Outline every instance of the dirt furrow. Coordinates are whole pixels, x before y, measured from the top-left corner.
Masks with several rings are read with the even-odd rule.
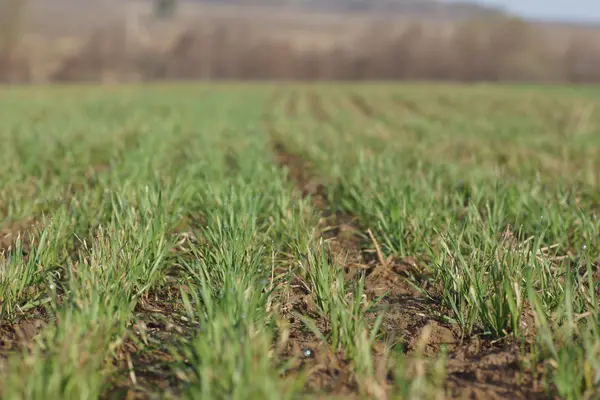
[[[296,118],[298,114],[298,109],[299,95],[297,92],[293,92],[290,96],[286,104],[286,116],[289,118]]]
[[[459,106],[454,99],[447,95],[441,95],[436,98],[437,103],[441,106],[450,111],[460,112],[461,110]]]
[[[358,95],[352,94],[350,96],[350,100],[354,107],[363,115],[368,118],[376,116],[376,111],[371,107],[365,99]]]
[[[385,336],[403,345],[405,352],[410,353],[416,350],[419,343],[425,342],[424,355],[431,357],[438,355],[444,346],[448,351],[446,393],[450,398],[493,399],[542,399],[548,396],[535,381],[532,374],[521,370],[522,358],[518,344],[510,341],[492,341],[482,336],[463,340],[457,327],[443,322],[438,317],[449,313],[445,309],[426,300],[409,283],[407,277],[419,270],[415,259],[409,258],[398,260],[383,256],[375,237],[369,233],[362,232],[352,215],[332,211],[322,181],[311,173],[310,166],[302,157],[286,147],[281,135],[271,131],[273,142],[273,150],[279,164],[289,170],[289,176],[302,196],[310,196],[314,205],[321,213],[319,228],[321,235],[330,245],[332,257],[345,257],[347,276],[349,280],[360,274],[365,274],[367,295],[371,298],[384,295],[384,304],[387,308],[381,330]],[[308,312],[311,308],[305,306],[304,310]]]
[[[170,350],[179,345],[178,336],[191,336],[193,332],[193,327],[182,325],[182,320],[175,317],[184,314],[184,310],[171,299],[178,299],[180,294],[176,288],[165,288],[141,299],[136,306],[134,323],[129,334],[115,351],[115,356],[112,362],[113,371],[101,397],[108,399],[116,396],[129,399],[143,399],[156,398],[158,393],[178,396],[182,384],[175,374],[174,366],[177,361]]]
[[[403,111],[405,110],[409,111],[409,112],[417,115],[421,115],[421,110],[418,104],[411,100],[406,99],[395,96],[392,97],[392,102]]]
[[[364,271],[367,275],[367,289],[371,290],[374,295],[380,295],[390,290],[396,294],[416,294],[413,288],[405,280],[407,272],[416,266],[414,259],[407,259],[399,261],[385,258],[378,249],[378,245],[374,237],[363,232],[355,225],[356,218],[351,215],[338,211],[332,211],[322,180],[311,174],[310,168],[302,157],[287,150],[284,144],[276,139],[273,143],[273,150],[280,165],[288,169],[290,178],[300,193],[305,197],[310,196],[313,203],[321,215],[319,223],[320,234],[330,245],[335,257],[346,256],[346,270],[351,275],[355,275],[356,271],[350,270],[353,268]]]
[[[31,247],[31,240],[30,236],[39,224],[35,219],[24,219],[26,220],[16,221],[4,224],[0,229],[0,255],[8,256],[9,253],[14,250],[18,238],[20,238],[23,255],[26,256],[29,254]]]
[[[384,259],[375,238],[361,232],[357,226],[354,217],[331,209],[323,186],[316,177],[311,175],[304,159],[292,152],[287,151],[284,144],[275,140],[273,146],[274,152],[280,165],[288,169],[290,178],[303,196],[310,196],[315,208],[322,214],[319,223],[319,234],[328,244],[331,259],[344,267],[347,280],[353,280],[365,274],[365,287],[367,296],[373,300],[387,293],[383,305],[387,307],[382,328],[384,335],[406,344],[408,350],[417,345],[418,335],[428,323],[429,318],[424,316],[428,306],[406,279],[415,266],[413,259],[400,260]],[[351,366],[341,354],[333,354],[313,337],[304,333],[300,321],[291,320],[293,328],[290,340],[295,349],[291,354],[296,354],[299,350],[308,348],[314,351],[318,347],[316,364],[325,368],[311,378],[308,389],[333,391],[338,394],[348,394],[356,391],[356,385],[350,378],[352,374]],[[295,305],[296,311],[315,317],[307,292],[296,294],[300,300]],[[443,339],[444,328],[434,323],[434,341]],[[331,382],[339,382],[335,388],[330,387]],[[325,327],[327,323],[321,322],[319,327]],[[374,352],[373,357],[377,360],[379,356]],[[379,368],[384,368],[383,360]]]
[[[177,284],[165,283],[140,298],[135,307],[131,324],[121,344],[115,351],[115,356],[112,360],[112,373],[100,399],[124,398],[131,399],[154,399],[166,395],[170,398],[180,397],[182,388],[181,377],[177,376],[175,367],[178,363],[172,351],[180,347],[182,343],[181,339],[193,337],[197,328],[185,318],[186,312],[183,305],[179,300],[181,296],[180,289]],[[199,211],[182,218],[172,234],[174,238],[174,245],[170,250],[164,265],[170,265],[167,275],[170,282],[180,282],[187,273],[180,267],[184,263],[193,263],[195,259],[193,247],[207,244],[202,237],[197,237],[196,233],[206,224],[206,216]]]
[[[291,285],[291,290],[285,294],[283,313],[290,321],[290,335],[285,350],[279,355],[284,359],[298,358],[300,362],[287,373],[293,375],[303,371],[310,371],[305,389],[314,393],[327,393],[339,395],[352,395],[358,391],[351,366],[342,353],[335,353],[313,333],[305,329],[304,322],[296,318],[295,313],[312,318],[320,332],[327,332],[329,322],[319,314],[305,283],[296,277]],[[362,263],[360,243],[355,234],[349,217],[329,212],[323,185],[319,183],[311,176],[303,158],[286,150],[285,145],[273,136],[273,150],[279,164],[289,170],[289,177],[303,198],[310,196],[315,207],[321,211],[318,234],[328,242],[331,250],[331,257],[346,257],[347,263]]]
[[[331,119],[330,115],[326,110],[323,104],[320,96],[316,92],[312,91],[309,95],[309,102],[311,111],[316,120],[322,123],[329,123]]]

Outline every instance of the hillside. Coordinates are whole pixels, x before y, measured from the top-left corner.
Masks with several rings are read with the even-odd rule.
[[[500,10],[487,6],[480,5],[473,2],[465,1],[419,0],[176,0],[183,6],[194,4],[206,6],[243,7],[253,6],[262,8],[266,10],[273,9],[296,11],[304,11],[321,13],[360,14],[388,14],[399,15],[403,17],[436,18],[442,17],[452,19],[461,19],[474,15],[486,15],[502,13]],[[128,5],[135,3],[151,3],[156,0],[100,0],[92,2],[88,0],[29,0],[29,4],[35,8],[41,6],[61,9],[64,12],[72,11],[78,12],[80,8],[94,9],[101,8],[117,11]]]
[[[230,77],[233,70],[240,72],[242,65],[251,65],[264,76],[274,67],[276,76],[294,77],[310,75],[314,77],[338,65],[346,74],[362,75],[357,70],[366,68],[364,58],[370,60],[370,69],[386,76],[399,78],[387,70],[384,65],[397,65],[399,61],[386,59],[386,54],[413,54],[410,58],[412,67],[399,75],[411,77],[432,66],[423,78],[455,76],[467,66],[454,61],[459,53],[448,49],[467,48],[470,41],[486,35],[458,29],[469,16],[494,13],[491,9],[464,3],[404,0],[374,0],[362,3],[362,13],[357,5],[359,1],[317,0],[182,0],[174,18],[154,18],[151,0],[28,0],[20,38],[14,58],[10,81],[44,82],[69,75],[75,80],[84,75],[90,80],[117,80],[148,75],[148,66],[161,64],[164,59],[195,65],[213,57],[197,55],[188,60],[188,52],[221,52],[226,41],[227,55],[216,56],[212,69],[219,69],[216,64],[236,65],[224,69]],[[589,67],[596,51],[595,43],[599,30],[535,23],[536,37],[521,45],[536,50],[522,52],[527,60],[507,73],[518,77],[539,75],[537,71],[544,70],[547,78],[566,79],[564,71],[575,71],[573,76],[598,76]],[[496,37],[528,36],[510,26]],[[278,50],[280,60],[296,60],[286,67],[273,62],[273,54]],[[413,51],[409,49],[431,49],[438,62],[432,62],[428,51]],[[581,56],[564,59],[567,49],[571,49]],[[487,33],[488,20],[475,29]],[[262,51],[255,49],[256,41],[266,41]],[[338,57],[340,51],[349,52],[348,59]],[[279,47],[275,50],[269,47],[275,38]],[[173,68],[158,75],[173,76]],[[139,60],[131,58],[133,53],[145,55]],[[575,65],[584,65],[585,72],[576,71]],[[193,45],[183,45],[191,36]],[[395,37],[408,39],[395,43]],[[206,44],[219,41],[214,48]],[[459,74],[474,75],[465,70]],[[520,42],[511,38],[510,43]]]
[[[233,6],[237,5],[242,6],[248,5],[265,6],[272,6],[299,9],[304,11],[323,12],[355,13],[359,12],[402,14],[413,17],[445,17],[453,19],[466,17],[478,14],[483,15],[496,14],[501,12],[500,10],[490,7],[468,2],[451,2],[432,0],[192,0],[198,3],[228,5]]]

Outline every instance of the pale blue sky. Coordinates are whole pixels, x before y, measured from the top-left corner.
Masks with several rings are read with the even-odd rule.
[[[556,20],[578,21],[587,22],[600,22],[600,0],[477,0],[478,2],[490,4],[499,5],[513,12],[523,16],[537,18]]]

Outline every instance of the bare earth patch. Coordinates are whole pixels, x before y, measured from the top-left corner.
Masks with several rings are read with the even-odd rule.
[[[0,227],[0,254],[4,254],[6,255],[14,248],[18,238],[20,237],[23,254],[26,255],[30,252],[31,246],[31,241],[30,234],[37,224],[35,220],[31,219],[26,219],[28,220],[16,221],[7,223]]]

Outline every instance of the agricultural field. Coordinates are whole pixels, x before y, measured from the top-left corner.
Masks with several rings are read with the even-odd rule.
[[[600,155],[600,91],[573,87],[402,84],[384,85],[163,84],[150,86],[1,88],[0,97],[0,397],[4,399],[144,399],[167,398],[238,399],[345,398],[404,399],[600,399]]]

